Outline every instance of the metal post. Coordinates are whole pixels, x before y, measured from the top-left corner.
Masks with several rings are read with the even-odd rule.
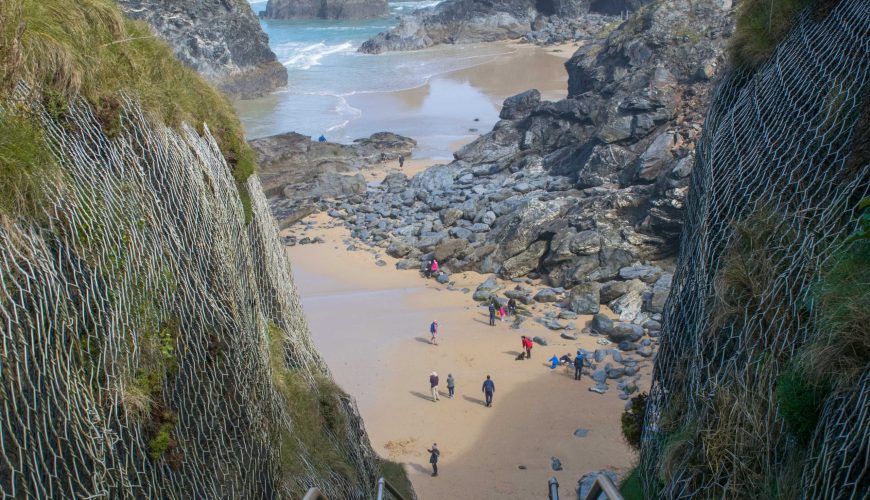
[[[549,500],[558,500],[559,498],[558,487],[559,489],[559,484],[556,477],[554,476],[549,479]]]
[[[384,485],[385,481],[383,477],[380,477],[378,481],[377,500],[383,500],[384,498]]]

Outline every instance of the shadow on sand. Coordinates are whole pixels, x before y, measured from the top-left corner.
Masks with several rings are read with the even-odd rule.
[[[415,337],[415,340],[419,342],[427,344],[431,344],[431,342],[429,338],[421,337]]]
[[[416,391],[410,391],[409,393],[412,395],[424,400],[428,401],[432,401],[432,398],[430,394],[426,394]],[[441,397],[441,393],[439,390],[439,397]]]
[[[463,395],[463,399],[470,402],[481,405],[485,405],[485,401],[481,399],[474,398],[467,395]]]

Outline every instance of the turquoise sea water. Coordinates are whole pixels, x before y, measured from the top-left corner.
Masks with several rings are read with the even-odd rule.
[[[328,21],[316,20],[294,21],[260,20],[279,61],[288,69],[289,86],[263,98],[235,103],[250,139],[294,130],[313,137],[324,134],[332,141],[345,142],[382,130],[388,130],[418,138],[428,157],[446,157],[450,155],[449,144],[468,135],[468,127],[489,127],[497,120],[497,109],[488,97],[468,83],[436,77],[452,71],[478,65],[505,53],[504,47],[498,45],[441,47],[419,51],[371,55],[359,54],[355,51],[368,38],[395,25],[398,16],[439,1],[391,1],[389,18],[361,21]],[[400,90],[418,88],[429,83],[424,95],[393,94]],[[251,4],[255,12],[265,9],[265,2]]]

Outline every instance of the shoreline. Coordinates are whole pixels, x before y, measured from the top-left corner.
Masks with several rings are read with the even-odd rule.
[[[324,237],[326,243],[286,248],[314,341],[339,384],[357,401],[373,446],[381,456],[403,463],[420,498],[530,498],[545,490],[548,477],[554,476],[568,489],[585,473],[607,468],[624,474],[635,460],[633,452],[622,442],[619,417],[626,403],[612,391],[601,396],[588,390],[594,383],[587,372],[578,383],[563,366],[551,371],[544,361],[554,354],[560,356],[581,347],[589,351],[608,347],[598,343],[599,339],[582,333],[576,341],[566,340],[529,318],[516,330],[507,322],[488,327],[485,308],[478,307],[462,287],[472,290],[487,277],[471,272],[452,275],[455,291],[410,271],[394,270],[395,259],[366,250],[347,251],[348,231],[323,213],[307,219],[315,223],[304,235]],[[532,360],[517,361],[520,335],[543,336],[550,345],[535,345]],[[497,385],[493,409],[481,405],[480,382],[490,373]],[[439,478],[430,477],[426,447],[437,441],[442,452]],[[430,401],[427,380],[433,369],[441,376],[441,402]],[[457,379],[457,397],[449,401],[443,381],[450,372]],[[439,346],[429,344],[428,325],[434,318],[440,322]],[[641,362],[639,387],[647,383],[652,365],[651,359]],[[536,316],[555,307],[551,304],[532,304]],[[559,457],[564,470],[552,471],[549,458]],[[578,427],[590,430],[582,439],[572,434]],[[582,329],[589,317],[578,317],[577,326]],[[297,226],[287,232],[303,233],[303,226]]]
[[[364,91],[332,96],[339,101],[335,108],[348,110],[348,115],[334,117],[344,123],[332,125],[323,131],[332,142],[347,143],[379,131],[388,131],[415,138],[419,144],[413,155],[414,159],[451,160],[455,143],[466,143],[492,129],[496,122],[504,99],[531,88],[537,88],[547,100],[561,99],[567,95],[567,73],[564,67],[565,55],[557,46],[544,47],[513,41],[497,41],[479,45],[497,49],[497,54],[484,56],[485,60],[467,67],[449,70],[429,76],[420,85],[400,90]],[[280,124],[282,113],[288,112],[286,99],[297,99],[301,97],[285,87],[259,100],[233,102],[251,139],[288,132]],[[462,47],[473,51],[473,45]]]

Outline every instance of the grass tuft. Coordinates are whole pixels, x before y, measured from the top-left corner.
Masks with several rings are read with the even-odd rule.
[[[625,500],[644,500],[640,472],[638,468],[633,468],[630,472],[622,481],[619,485],[619,491]]]
[[[738,9],[734,34],[731,40],[730,51],[732,65],[739,66],[755,67],[768,60],[778,43],[783,40],[793,26],[799,13],[807,7],[812,7],[816,18],[825,17],[837,0],[743,0]]]
[[[4,0],[0,5],[0,98],[8,97],[17,81],[27,81],[53,102],[65,103],[77,95],[89,101],[108,136],[112,137],[120,131],[119,115],[123,96],[128,95],[137,99],[148,117],[173,127],[185,122],[200,128],[206,123],[232,170],[233,177],[241,186],[255,170],[255,154],[245,141],[243,129],[232,107],[226,98],[197,74],[177,60],[168,45],[154,36],[146,23],[125,18],[113,0]],[[63,110],[63,106],[49,106],[49,110]]]
[[[804,446],[808,445],[820,418],[828,391],[823,384],[809,380],[807,376],[798,369],[792,368],[782,373],[777,381],[776,394],[778,412],[783,419],[790,434],[796,438],[800,444]]]
[[[49,185],[61,179],[61,171],[47,148],[42,131],[35,122],[25,117],[8,113],[0,115],[0,213],[16,217],[39,218],[40,210],[46,203]]]

